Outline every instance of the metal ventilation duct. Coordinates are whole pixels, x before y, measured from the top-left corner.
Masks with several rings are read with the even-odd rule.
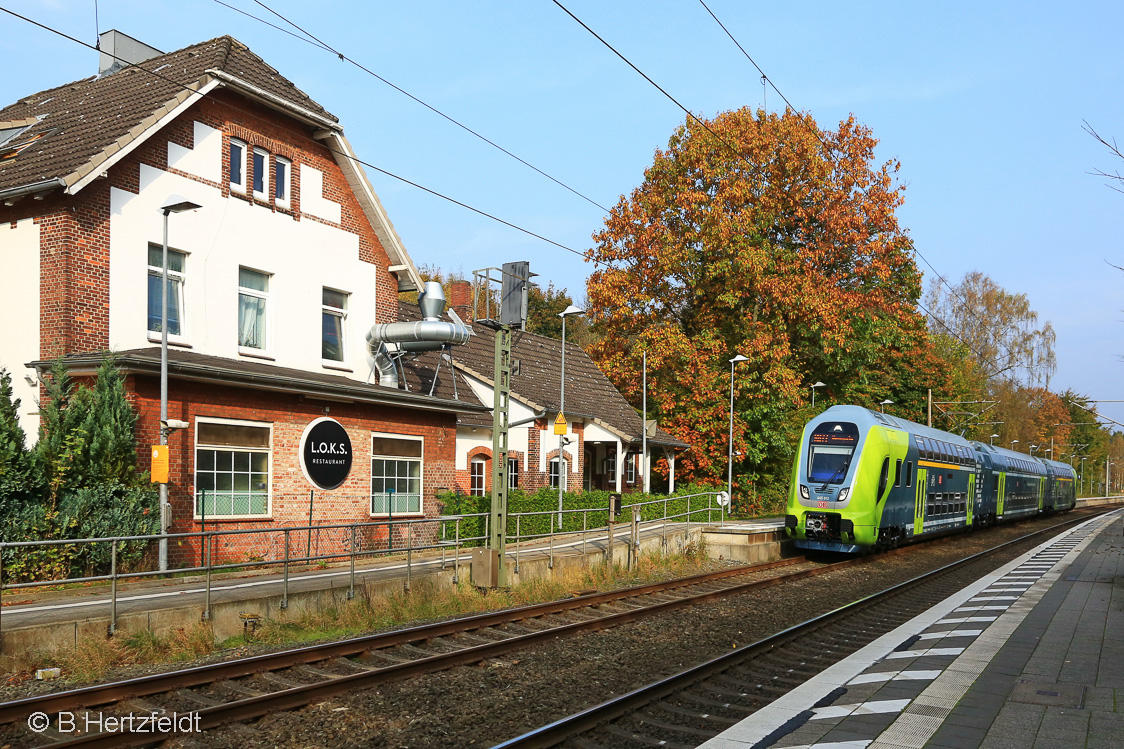
[[[397,388],[399,383],[398,369],[393,354],[422,352],[440,350],[448,345],[466,343],[472,331],[463,324],[439,320],[447,307],[441,283],[428,281],[417,300],[424,319],[418,322],[402,322],[378,324],[372,326],[366,336],[369,365],[378,373],[380,386]]]

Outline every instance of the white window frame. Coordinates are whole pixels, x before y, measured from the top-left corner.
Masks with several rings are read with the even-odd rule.
[[[633,453],[626,454],[625,462],[626,472],[625,480],[627,484],[636,484],[636,460],[637,454]]]
[[[269,448],[260,448],[244,447],[240,451],[267,455],[267,502],[265,514],[225,515],[205,515],[206,520],[252,520],[272,519],[273,457],[273,423],[213,417],[200,417],[195,417],[192,472],[193,480],[193,520],[200,520],[204,518],[198,511],[198,449],[237,450],[229,446],[210,446],[205,443],[201,445],[198,437],[200,424],[217,424],[265,428],[269,430]]]
[[[230,141],[231,150],[234,147],[240,147],[242,153],[240,167],[240,181],[236,182],[233,178],[233,171],[230,175],[230,187],[231,191],[245,194],[247,191],[247,184],[249,160],[248,155],[250,151],[247,143],[239,139],[231,138]],[[228,161],[228,167],[233,160],[233,151],[229,150],[227,155]]]
[[[487,460],[481,457],[475,457],[470,462],[470,481],[469,492],[470,496],[487,496]],[[476,472],[479,467],[479,474]]]
[[[549,488],[556,489],[560,486],[562,481],[561,476],[562,473],[560,457],[555,457],[550,459],[548,466]]]
[[[260,171],[262,186],[262,190],[253,189],[253,196],[258,199],[269,202],[270,198],[270,187],[271,181],[270,177],[271,165],[270,153],[266,149],[259,147],[252,148],[252,162],[259,154],[262,158],[262,168]],[[256,181],[259,171],[254,163],[253,177]]]
[[[173,344],[188,345],[185,290],[186,286],[186,269],[189,253],[177,248],[168,247],[169,258],[174,251],[184,257],[184,271],[174,271],[169,266],[168,275],[169,281],[178,282],[180,307],[179,311],[180,333],[176,334],[169,332],[168,341]],[[154,276],[160,279],[163,271],[162,266],[154,266],[147,263],[147,251],[154,248],[163,249],[162,243],[149,242],[146,251],[146,264],[147,268],[146,283],[146,332],[148,340],[152,342],[157,342],[161,340],[161,332],[148,329],[147,316],[147,289],[148,277]]]
[[[519,474],[519,458],[508,456],[508,489],[518,488]]]
[[[275,156],[273,173],[274,183],[274,201],[277,206],[283,208],[289,208],[291,204],[292,162],[288,159],[279,156]],[[283,180],[278,180],[276,171],[278,166],[284,166],[285,175]],[[284,197],[277,197],[277,187],[283,187]]]
[[[382,432],[370,432],[371,442],[368,443],[370,448],[370,460],[368,464],[369,475],[373,480],[373,467],[372,463],[375,459],[388,460],[415,461],[420,464],[419,479],[419,512],[391,513],[375,513],[371,511],[372,507],[373,492],[370,483],[368,483],[368,509],[371,517],[385,518],[391,515],[396,518],[405,517],[424,517],[425,481],[425,442],[424,437],[406,434]],[[384,437],[388,438],[415,441],[421,444],[421,458],[379,455],[374,452],[373,442],[375,437]]]
[[[348,314],[347,307],[351,294],[341,290],[325,286],[322,290],[321,321],[321,356],[322,366],[329,368],[350,370],[348,365],[347,344],[349,338],[348,333]],[[324,335],[323,330],[323,315],[332,315],[340,318],[340,338],[341,360],[335,360],[323,358]],[[334,307],[323,302],[323,291],[331,291],[345,296],[343,308]]]
[[[238,352],[245,355],[264,357],[268,357],[271,349],[271,341],[272,319],[269,287],[273,274],[257,269],[246,266],[238,266],[239,272],[245,270],[267,276],[267,291],[262,291],[245,287],[238,280],[238,296],[245,295],[265,299],[265,321],[264,348],[259,348],[241,345],[241,328],[242,322],[240,313],[236,312],[236,341],[238,341]]]

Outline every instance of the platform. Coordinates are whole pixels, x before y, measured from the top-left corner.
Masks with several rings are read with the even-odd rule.
[[[212,633],[218,641],[241,633],[243,612],[277,620],[343,603],[353,593],[370,597],[400,592],[408,581],[426,578],[438,587],[454,585],[458,577],[468,580],[471,560],[468,548],[414,553],[409,563],[402,553],[386,558],[371,558],[355,566],[354,583],[348,564],[292,571],[287,583],[278,568],[245,569],[214,576],[208,595],[205,575],[121,582],[117,590],[115,628],[121,634],[146,629],[159,633],[198,624],[208,601]],[[72,648],[85,638],[106,636],[112,608],[108,584],[60,590],[29,589],[5,592],[0,615],[0,672],[26,667],[37,652]],[[784,554],[783,518],[758,521],[708,524],[648,523],[639,529],[640,555],[683,549],[690,542],[706,537],[708,552],[717,557],[745,563],[772,561]],[[604,560],[607,541],[602,531],[582,537],[569,535],[509,545],[507,557],[514,583]],[[623,522],[614,526],[613,561],[628,566],[631,528]]]
[[[923,747],[967,749],[1053,749],[1057,747],[1114,748],[1124,747],[1124,540],[1120,510],[1090,520],[1032,550],[850,656],[705,744],[705,749],[919,749]]]

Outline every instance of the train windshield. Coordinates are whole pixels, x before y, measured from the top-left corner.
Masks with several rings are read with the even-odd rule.
[[[828,422],[818,426],[811,436],[807,478],[808,482],[816,482],[826,484],[838,484],[843,482],[858,440],[858,430],[855,424],[844,422]]]

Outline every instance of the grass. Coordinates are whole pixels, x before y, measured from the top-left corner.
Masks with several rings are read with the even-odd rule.
[[[73,650],[42,654],[36,658],[35,668],[60,667],[67,682],[94,682],[104,680],[110,672],[121,667],[181,663],[225,652],[244,656],[252,646],[290,646],[362,635],[418,623],[497,610],[570,597],[579,591],[612,589],[697,573],[710,566],[704,547],[696,544],[675,555],[640,558],[632,572],[618,567],[611,572],[601,565],[547,578],[534,578],[507,589],[483,590],[466,583],[443,588],[427,578],[417,581],[410,592],[370,598],[362,596],[344,604],[311,612],[284,621],[266,620],[251,637],[237,636],[216,645],[209,623],[159,634],[144,630],[107,638],[87,637]]]

